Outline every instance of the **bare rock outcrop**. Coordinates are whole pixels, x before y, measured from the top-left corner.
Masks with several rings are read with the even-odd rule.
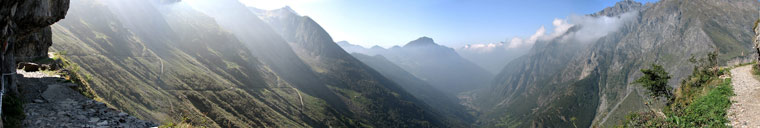
[[[23,49],[23,55],[27,55],[27,53],[47,53],[47,48],[52,44],[51,39],[50,25],[64,18],[69,7],[69,0],[2,0],[0,3],[0,74],[0,85],[2,88],[2,92],[9,92],[17,96],[18,91],[13,74],[15,73],[16,61],[14,54],[17,48]],[[0,96],[4,95],[0,92]]]
[[[2,74],[1,82],[4,87],[8,87],[9,92],[17,92],[11,74],[14,74],[16,60],[14,54],[17,48],[28,48],[32,47],[32,49],[23,49],[24,53],[46,53],[47,49],[50,45],[50,30],[49,26],[58,21],[64,18],[69,7],[69,0],[4,0],[0,2],[0,43],[2,43],[0,50],[0,71]]]

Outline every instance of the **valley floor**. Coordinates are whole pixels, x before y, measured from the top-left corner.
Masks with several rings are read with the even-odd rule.
[[[731,125],[738,128],[751,127],[760,127],[760,82],[751,75],[752,65],[747,66],[738,67],[730,71],[732,72],[732,83],[735,94],[737,94],[730,99],[734,102],[730,108],[728,113],[728,117],[731,122]]]
[[[78,92],[70,88],[70,86],[77,86],[76,84],[64,82],[64,79],[57,75],[50,75],[40,72],[26,72],[22,70],[17,70],[19,76],[17,76],[19,87],[24,98],[20,99],[24,102],[23,106],[25,117],[22,122],[22,127],[32,127],[36,128],[47,127],[105,127],[138,128],[158,126],[146,121],[140,120],[125,113],[109,108],[103,103],[93,100],[82,95]]]

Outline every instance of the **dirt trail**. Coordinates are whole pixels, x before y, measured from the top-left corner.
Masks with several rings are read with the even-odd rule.
[[[156,124],[138,119],[125,113],[109,108],[103,103],[87,98],[69,87],[78,85],[66,82],[59,76],[46,74],[39,72],[25,72],[22,70],[18,70],[17,78],[19,82],[19,87],[22,92],[23,107],[26,117],[22,122],[23,127],[31,127],[35,128],[50,127],[81,127],[98,128],[102,127],[107,128],[111,127],[120,128],[143,128],[156,126]]]
[[[731,122],[731,125],[737,128],[755,128],[760,127],[760,83],[751,73],[751,66],[742,66],[731,70],[732,76],[732,81],[733,89],[736,95],[730,98],[734,102],[730,108],[728,112],[728,117]]]

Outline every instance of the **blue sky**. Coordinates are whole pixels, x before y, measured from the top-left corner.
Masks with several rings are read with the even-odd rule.
[[[276,9],[287,5],[300,14],[308,16],[317,22],[337,41],[346,40],[353,44],[357,44],[367,47],[375,45],[386,47],[397,45],[402,45],[421,36],[427,36],[433,38],[437,43],[453,47],[460,47],[466,44],[485,43],[493,43],[507,40],[516,37],[526,37],[532,35],[540,26],[545,26],[547,30],[552,30],[552,21],[557,18],[565,18],[572,14],[582,15],[596,12],[606,7],[613,5],[620,0],[239,0],[246,5],[264,9]],[[655,2],[658,0],[635,0],[641,2]]]

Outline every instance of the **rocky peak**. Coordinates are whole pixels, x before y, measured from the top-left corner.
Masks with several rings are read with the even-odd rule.
[[[635,10],[640,10],[646,7],[642,3],[631,0],[622,0],[624,1],[617,2],[614,6],[608,7],[604,9],[603,10],[593,14],[590,15],[592,16],[617,16],[621,14]]]
[[[426,37],[421,37],[417,39],[406,44],[404,47],[415,46],[413,47],[420,46],[437,46],[437,45],[433,40],[432,38]]]
[[[278,9],[280,11],[284,13],[291,13],[296,15],[300,15],[290,7],[289,6],[285,6],[285,7]]]

